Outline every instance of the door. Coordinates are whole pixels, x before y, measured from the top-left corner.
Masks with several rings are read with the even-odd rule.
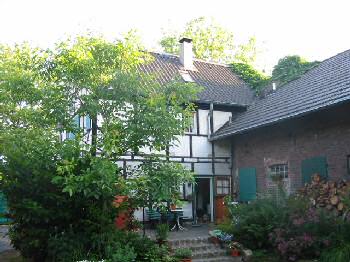
[[[315,174],[319,174],[322,178],[327,179],[328,174],[327,169],[327,162],[326,157],[322,156],[318,156],[320,157],[315,157],[306,159],[302,161],[301,171],[302,175],[302,180],[303,184],[308,183],[310,183],[313,175]]]
[[[226,216],[227,218],[228,211],[227,207],[225,205],[224,200],[226,196],[230,194],[231,190],[231,182],[230,177],[217,177],[215,181],[215,194],[216,192],[215,201],[215,217],[216,223],[222,223]]]
[[[209,178],[198,178],[197,176],[194,191],[193,210],[194,218],[195,222],[202,223],[206,223],[211,221],[212,210],[211,195],[211,179]]]
[[[254,168],[242,168],[240,169],[239,170],[239,200],[242,201],[251,201],[255,199],[256,199],[256,169]]]

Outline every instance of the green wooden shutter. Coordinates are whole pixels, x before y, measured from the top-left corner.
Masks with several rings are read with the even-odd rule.
[[[256,169],[254,168],[243,168],[239,169],[239,197],[240,201],[250,201],[256,199]]]
[[[318,174],[325,179],[327,179],[328,175],[327,168],[327,161],[326,157],[322,156],[319,157],[315,157],[306,159],[302,161],[302,165],[301,169],[302,173],[302,180],[303,184],[312,182],[311,181],[312,175],[313,175],[317,173]]]

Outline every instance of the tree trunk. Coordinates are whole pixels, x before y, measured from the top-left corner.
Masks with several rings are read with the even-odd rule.
[[[91,118],[92,122],[92,131],[91,150],[91,154],[92,156],[96,156],[97,152],[97,133],[98,129],[97,120],[97,116],[95,115]]]

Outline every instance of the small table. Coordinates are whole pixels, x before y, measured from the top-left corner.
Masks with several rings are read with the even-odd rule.
[[[182,227],[180,223],[180,219],[181,213],[182,215],[184,211],[183,209],[177,208],[178,209],[170,210],[170,212],[172,212],[174,214],[175,218],[175,224],[171,229],[170,231],[172,231],[176,229],[179,230],[183,231],[187,229],[183,227]]]

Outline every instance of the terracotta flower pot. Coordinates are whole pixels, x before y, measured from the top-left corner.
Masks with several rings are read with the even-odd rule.
[[[185,258],[187,259],[182,259],[179,261],[184,262],[192,262],[192,259],[190,258]]]
[[[175,204],[171,204],[170,207],[171,210],[175,210],[176,209],[176,205]]]
[[[130,219],[129,214],[128,212],[123,212],[119,213],[115,220],[115,224],[118,229],[122,229],[121,230],[126,228],[128,224]]]
[[[234,257],[240,256],[240,251],[236,249],[232,249],[231,252],[231,256]]]
[[[117,228],[122,230],[127,228],[128,225],[130,221],[130,208],[127,208],[129,209],[119,212],[116,218],[115,219],[115,224]],[[119,208],[122,204],[128,201],[128,196],[124,195],[118,195],[116,196],[115,197],[113,203],[115,207]]]

